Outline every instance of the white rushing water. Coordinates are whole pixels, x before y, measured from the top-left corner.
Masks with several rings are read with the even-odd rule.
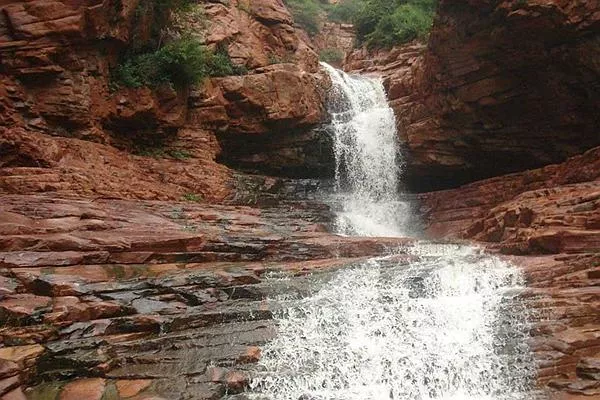
[[[525,283],[518,269],[473,247],[423,243],[408,249],[409,255],[380,257],[331,272],[314,274],[308,278],[309,294],[297,295],[292,289],[285,290],[285,278],[272,278],[284,290],[272,299],[279,335],[264,346],[256,377],[250,385],[255,398],[277,400],[526,400],[534,398],[529,390],[535,372],[527,341],[529,330],[527,311],[517,294]],[[379,79],[351,77],[325,65],[334,83],[332,111],[338,171],[336,175],[340,202],[337,227],[342,235],[397,236],[409,231],[409,207],[398,199],[398,166],[395,122]]]
[[[336,163],[336,194],[341,208],[337,214],[336,227],[340,234],[358,236],[402,236],[408,233],[407,221],[410,216],[408,203],[400,200],[398,180],[401,162],[398,150],[395,115],[388,104],[384,88],[380,79],[351,76],[326,64],[322,63],[332,80],[332,89],[329,95],[329,110],[332,120],[331,126],[334,136],[334,148]]]

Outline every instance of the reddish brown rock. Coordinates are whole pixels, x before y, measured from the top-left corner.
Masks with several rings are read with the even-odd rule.
[[[0,320],[4,323],[14,322],[31,318],[36,318],[36,314],[50,306],[51,299],[48,297],[38,296],[23,293],[25,294],[14,294],[6,296],[0,301]]]
[[[576,253],[600,251],[600,229],[597,222],[600,214],[600,148],[595,148],[562,164],[552,165],[543,168],[477,182],[455,189],[420,195],[422,212],[425,218],[429,235],[435,237],[472,239],[491,243],[502,252],[512,254],[545,253]]]
[[[304,73],[292,64],[284,64],[265,68],[262,73],[237,77],[220,78],[217,82],[223,93],[223,97],[229,101],[225,108],[230,118],[228,132],[257,134],[279,129],[300,129],[314,126],[325,119],[324,100],[324,94],[327,82],[324,78],[314,75]]]
[[[145,156],[135,156],[109,146],[76,139],[56,138],[40,133],[21,130],[4,130],[0,139],[0,146],[5,146],[12,154],[19,153],[23,160],[0,159],[0,189],[6,193],[21,193],[54,192],[59,194],[92,197],[106,197],[160,199],[180,199],[183,195],[192,193],[207,200],[221,200],[229,194],[230,173],[225,167],[217,164],[214,160],[219,147],[213,135],[208,132],[189,129],[179,143],[184,144],[183,140],[190,144],[201,143],[201,147],[196,148],[188,153],[188,158],[182,162],[167,156],[156,158]]]
[[[5,394],[2,398],[2,400],[27,400],[27,398],[20,387],[15,389]]]
[[[590,355],[597,355],[600,342],[600,325],[597,317],[600,306],[596,288],[597,280],[590,277],[590,273],[597,271],[600,265],[598,254],[585,254],[576,256],[534,257],[514,257],[510,259],[523,268],[531,288],[529,306],[538,310],[534,316],[535,326],[533,332],[532,348],[538,360],[538,381],[540,385],[552,388],[553,394],[552,398],[570,398],[566,395],[588,396],[593,399],[597,394],[598,380],[593,379],[593,365],[589,360]]]
[[[228,52],[236,63],[244,65],[252,69],[283,62],[298,64],[303,71],[318,72],[318,56],[306,43],[301,33],[293,24],[292,17],[281,0],[234,0],[227,3],[211,2],[205,4],[205,12],[209,18],[206,41],[210,44],[226,44]]]
[[[0,395],[9,395],[17,398],[21,394],[19,387],[34,375],[35,366],[45,349],[41,346],[37,344],[20,346],[10,346],[10,344],[2,343],[3,346],[9,345],[9,347],[0,347]],[[8,323],[13,323],[16,321],[12,321]]]
[[[557,163],[600,144],[598,110],[600,97],[596,83],[600,72],[597,61],[600,17],[597,1],[581,0],[572,2],[556,1],[470,1],[460,6],[449,0],[440,2],[438,16],[426,47],[413,44],[374,54],[358,51],[346,59],[346,70],[381,73],[384,77],[392,106],[396,113],[399,132],[407,154],[405,179],[411,188],[418,191],[439,190],[486,178]]]
[[[22,367],[27,366],[31,366],[34,360],[43,353],[44,349],[41,345],[29,345],[27,346],[20,346],[8,347],[0,348],[0,360],[12,362],[17,364]]]
[[[16,362],[8,360],[4,359],[0,360],[0,378],[3,378],[13,376],[17,374],[20,370],[19,366]]]
[[[18,376],[11,376],[11,377],[0,379],[0,395],[2,395],[9,392],[15,390],[13,389],[18,388],[20,384],[20,380]]]
[[[219,126],[225,119],[228,123],[219,127],[218,139],[222,150],[217,160],[237,169],[259,174],[303,178],[316,178],[333,175],[334,163],[330,135],[323,131],[315,128],[328,118],[325,108],[326,92],[331,82],[325,75],[307,73],[291,63],[273,65],[259,69],[256,74],[234,77],[228,77],[212,80],[218,88],[207,103],[208,107],[201,107],[191,112],[196,116],[198,112],[208,109],[208,114],[199,114],[215,120],[205,121],[214,126]]]
[[[79,400],[83,399],[96,400],[100,400],[104,393],[106,383],[104,379],[95,378],[91,379],[82,379],[74,381],[66,385],[62,390],[59,397],[59,400]]]
[[[225,375],[225,383],[228,390],[233,393],[238,393],[243,391],[247,386],[249,382],[249,376],[245,373],[238,371],[231,371]]]
[[[246,350],[246,351],[243,356],[238,359],[238,362],[243,363],[255,363],[259,361],[261,356],[261,351],[260,347],[252,346]]]
[[[0,190],[11,193],[56,192],[65,195],[96,197],[178,199],[185,195],[208,201],[220,201],[229,195],[234,184],[230,170],[215,162],[222,149],[217,141],[214,131],[242,132],[269,135],[283,128],[302,133],[325,119],[317,56],[300,37],[285,6],[279,0],[265,0],[258,2],[203,3],[206,26],[192,27],[209,47],[226,46],[234,62],[255,70],[249,75],[223,78],[214,83],[208,80],[190,93],[190,88],[173,89],[166,84],[152,90],[147,88],[114,90],[110,71],[117,61],[118,55],[131,40],[143,41],[150,32],[151,15],[140,15],[137,0],[83,4],[55,0],[51,2],[35,1],[26,2],[8,1],[0,6],[3,12],[0,22],[0,65],[2,70],[0,112]],[[224,149],[229,163],[237,151]],[[289,156],[275,162],[280,166],[288,162]],[[142,158],[130,153],[142,153]],[[302,154],[294,158],[303,161]]]
[[[122,398],[128,398],[136,396],[149,387],[152,382],[151,380],[145,380],[120,380],[116,382],[116,386],[119,394]]]
[[[333,65],[337,67],[341,67],[345,57],[355,48],[356,34],[353,25],[349,24],[326,22],[321,28],[318,34],[312,38],[312,42],[313,46],[318,53],[322,53],[331,52],[339,54],[342,58],[337,62],[328,61]]]
[[[591,380],[600,381],[600,359],[596,358],[592,358],[588,357],[589,358],[584,358],[579,361],[577,367],[577,375],[582,378]]]

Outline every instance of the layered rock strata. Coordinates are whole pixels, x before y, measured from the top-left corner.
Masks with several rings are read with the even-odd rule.
[[[374,54],[359,50],[346,59],[346,69],[361,72],[378,72],[386,77],[389,96],[397,115],[399,132],[408,154],[406,180],[411,188],[418,191],[443,189],[482,179],[559,162],[600,144],[598,112],[600,95],[598,88],[600,68],[597,62],[599,53],[600,15],[597,2],[584,0],[570,2],[529,0],[525,1],[494,0],[464,2],[442,1],[427,46],[410,45]]]
[[[232,194],[234,181],[228,168],[215,161],[256,170],[274,151],[258,146],[244,147],[243,142],[281,140],[296,148],[286,156],[272,161],[268,171],[285,175],[287,163],[295,164],[295,176],[321,137],[310,130],[325,120],[324,94],[329,82],[319,74],[317,54],[309,48],[293,26],[292,18],[281,2],[273,0],[246,3],[234,1],[228,4],[200,2],[194,12],[204,15],[200,25],[193,19],[181,22],[209,47],[225,47],[233,62],[248,69],[248,74],[206,80],[195,88],[173,88],[163,85],[153,89],[116,87],[111,78],[111,70],[118,62],[119,54],[135,42],[145,40],[152,20],[139,1],[101,1],[83,4],[57,0],[53,1],[8,1],[1,4],[0,29],[0,162],[3,191],[13,193],[49,191],[80,196],[105,196],[121,198],[172,199],[191,193],[211,201],[221,201]],[[326,155],[315,161],[318,169],[331,161]]]
[[[480,243],[491,251],[502,254],[523,269],[527,280],[526,303],[535,312],[531,343],[538,365],[538,385],[547,389],[551,399],[590,399],[600,396],[597,368],[600,358],[600,299],[597,291],[600,268],[600,191],[600,140],[598,114],[598,63],[598,3],[590,2],[529,1],[472,1],[462,4],[443,0],[428,45],[413,43],[387,51],[372,52],[357,50],[347,57],[345,67],[349,71],[382,75],[397,121],[406,159],[405,178],[410,188],[423,192],[451,187],[455,189],[419,194],[417,198],[424,221],[424,232],[429,238]]]
[[[319,54],[328,58],[334,58],[326,61],[337,67],[341,67],[346,56],[354,50],[356,42],[356,32],[353,25],[349,24],[333,22],[326,22],[321,28],[319,33],[311,40],[313,46]]]
[[[53,399],[131,398],[184,398],[213,399],[243,390],[248,382],[247,364],[256,362],[260,356],[259,346],[274,335],[270,309],[264,298],[276,287],[262,284],[264,273],[276,271],[294,276],[344,265],[409,244],[407,239],[344,238],[326,232],[330,217],[328,207],[306,201],[290,202],[260,209],[237,206],[213,206],[180,202],[64,199],[46,195],[13,195],[0,198],[0,279],[2,283],[0,298],[0,395],[10,398]]]

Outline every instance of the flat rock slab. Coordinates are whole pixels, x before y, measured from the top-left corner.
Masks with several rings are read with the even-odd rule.
[[[410,245],[413,240],[398,238],[348,238],[327,233],[331,213],[321,204],[306,202],[289,203],[262,209],[240,206],[219,206],[188,202],[177,202],[68,199],[45,195],[35,196],[0,196],[0,277],[3,284],[0,298],[0,395],[15,398],[66,400],[77,399],[173,399],[190,397],[212,399],[243,391],[248,382],[248,366],[260,359],[260,346],[275,335],[271,307],[266,300],[275,288],[262,282],[265,274],[282,273],[301,280],[303,275],[337,268]],[[289,290],[306,290],[300,285]]]
[[[272,319],[274,305],[266,300],[281,288],[265,283],[265,276],[284,274],[286,294],[304,296],[310,288],[303,284],[304,275],[325,273],[384,254],[396,254],[394,262],[409,263],[414,256],[405,250],[415,242],[408,238],[346,238],[327,233],[331,214],[325,206],[308,202],[293,203],[260,209],[238,206],[218,206],[188,202],[176,202],[66,199],[49,196],[0,196],[0,233],[0,322],[0,395],[7,399],[68,399],[72,398],[157,399],[197,398],[216,399],[243,391],[261,347],[277,333]],[[532,256],[502,256],[524,269],[528,284],[525,301],[536,312],[530,345],[539,361],[539,384],[570,396],[597,396],[600,349],[600,261],[597,252]]]

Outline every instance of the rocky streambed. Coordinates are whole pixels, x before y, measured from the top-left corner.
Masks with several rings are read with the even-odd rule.
[[[265,301],[273,287],[263,285],[263,276],[270,271],[282,271],[293,276],[342,265],[380,254],[411,241],[404,239],[343,238],[326,232],[329,212],[327,206],[305,202],[285,203],[262,209],[238,206],[210,206],[186,202],[147,202],[67,199],[43,196],[2,196],[2,231],[2,299],[0,303],[1,329],[2,391],[6,398],[19,398],[27,386],[42,384],[32,391],[24,391],[29,398],[93,399],[108,398],[218,398],[226,392],[237,392],[244,388],[248,380],[244,365],[258,360],[260,353],[258,346],[273,336],[272,312]]]
[[[506,179],[484,181],[454,190],[418,196],[398,196],[396,126],[380,80],[352,77],[328,68],[337,98],[331,108],[336,174],[333,202],[328,183],[314,180],[287,180],[241,175],[236,177],[236,194],[224,205],[209,204],[189,195],[186,202],[69,197],[60,193],[0,195],[0,323],[1,392],[3,399],[195,399],[246,398],[279,400],[348,398],[467,399],[592,398],[600,393],[599,367],[600,325],[599,258],[595,243],[595,225],[585,225],[587,241],[576,247],[571,232],[598,207],[592,191],[597,178],[594,151],[556,167],[512,176],[514,182],[537,180],[504,190],[509,206],[493,194]],[[555,208],[546,201],[532,202],[530,210],[511,210],[509,197],[540,198],[539,185],[546,186],[586,158],[584,186],[561,181],[567,193],[582,193],[568,204],[572,209],[560,230],[544,242]],[[414,230],[414,200],[421,202],[425,233],[445,232],[449,242],[474,236],[490,242],[474,249],[473,243],[434,245]],[[546,253],[540,252],[537,243],[555,243]]]
[[[128,399],[214,399],[246,390],[261,357],[261,348],[278,333],[273,317],[279,303],[266,300],[285,294],[303,297],[317,289],[306,285],[307,276],[329,276],[342,268],[352,268],[372,258],[394,253],[394,269],[425,258],[411,250],[416,241],[402,238],[381,239],[342,237],[327,233],[330,213],[327,206],[313,202],[285,202],[263,209],[239,206],[214,206],[177,202],[139,202],[108,200],[78,200],[43,196],[3,196],[1,200],[2,297],[0,301],[1,331],[2,392],[5,399]],[[597,289],[598,255],[512,256],[509,261],[522,267],[526,287],[520,291],[520,302],[532,312],[527,316],[530,338],[525,342],[533,352],[539,387],[593,397],[597,391],[598,362],[592,356],[600,344],[600,330],[598,322],[599,293]],[[272,280],[273,273],[288,279]]]

